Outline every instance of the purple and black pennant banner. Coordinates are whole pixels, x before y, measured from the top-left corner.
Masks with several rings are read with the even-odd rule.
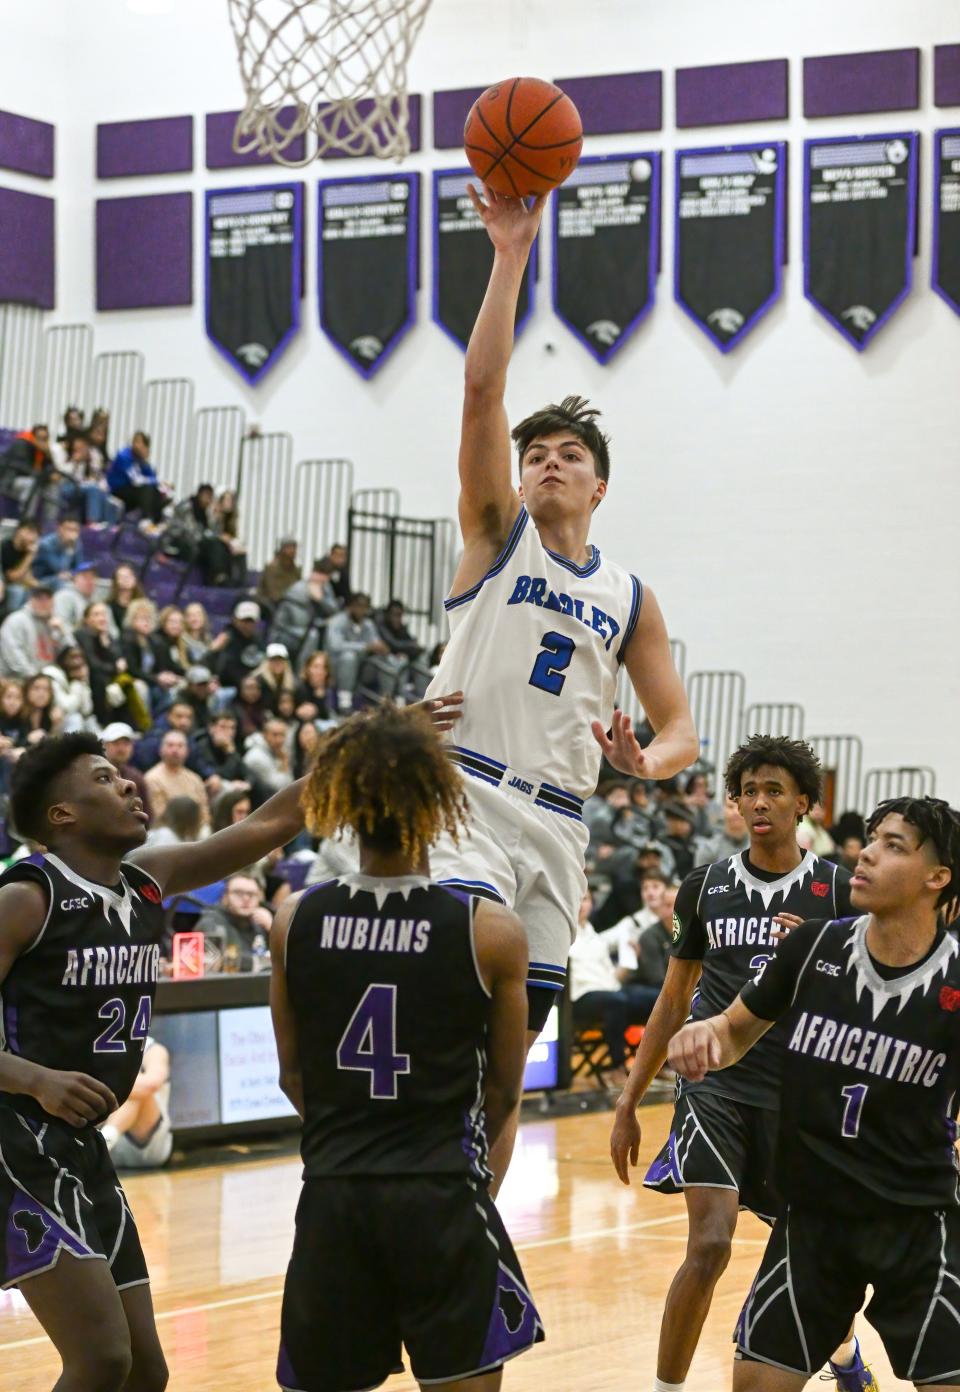
[[[209,338],[229,362],[250,384],[257,383],[275,362],[299,329],[303,238],[303,185],[296,183],[207,191],[205,231],[206,255],[206,329]]]
[[[960,315],[960,128],[936,131],[934,139],[934,221],[932,271],[932,287]]]
[[[554,225],[553,300],[556,313],[601,363],[606,363],[620,350],[653,306],[659,261],[660,155],[656,153],[583,158],[566,182],[554,192]]]
[[[433,294],[432,311],[435,322],[464,351],[485,294],[493,262],[493,246],[480,218],[475,212],[467,190],[468,182],[479,186],[479,179],[468,169],[434,171],[433,179]],[[531,315],[533,307],[533,281],[537,273],[538,239],[533,246],[521,286],[515,322],[515,335],[519,335]]]
[[[760,142],[743,145],[677,151],[676,160],[675,232],[675,298],[684,311],[723,353],[737,346],[780,296],[786,247],[786,145],[782,142]]]
[[[911,291],[917,215],[918,134],[908,133],[804,141],[804,293],[824,317],[859,351],[863,350]]]
[[[382,366],[415,321],[419,268],[419,177],[418,173],[324,180],[319,183],[318,286],[321,327],[340,352],[363,377],[371,378]]]

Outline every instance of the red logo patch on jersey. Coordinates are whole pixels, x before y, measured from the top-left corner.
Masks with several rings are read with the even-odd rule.
[[[945,1010],[951,1012],[956,1012],[960,1011],[960,989],[952,988],[948,986],[943,986],[940,991],[939,1000],[940,1006]]]
[[[161,895],[158,889],[152,884],[148,883],[140,887],[139,892],[142,898],[146,899],[150,903],[157,904],[161,902]]]
[[[830,886],[828,882],[812,882],[811,887],[813,894],[819,897],[824,897],[828,894]]]

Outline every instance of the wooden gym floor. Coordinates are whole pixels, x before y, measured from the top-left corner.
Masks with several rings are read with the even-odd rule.
[[[619,1185],[608,1159],[609,1112],[524,1123],[500,1205],[545,1324],[546,1342],[506,1366],[506,1392],[645,1392],[652,1384],[664,1294],[684,1251],[686,1225],[683,1201]],[[171,1392],[266,1392],[273,1387],[281,1290],[299,1187],[299,1159],[286,1157],[127,1177],[124,1185],[138,1222],[150,1268],[161,1336],[171,1371]],[[730,1387],[732,1352],[730,1334],[764,1247],[764,1226],[745,1213],[738,1228],[732,1262],[720,1284],[688,1382],[688,1392],[721,1392]],[[47,1392],[59,1374],[59,1362],[19,1294],[0,1291],[0,1389],[4,1392]],[[671,1108],[660,1104],[643,1109],[642,1169],[666,1136]],[[908,1386],[893,1378],[874,1331],[861,1320],[861,1337],[884,1392]],[[415,1384],[409,1375],[390,1378],[386,1392],[413,1392]]]

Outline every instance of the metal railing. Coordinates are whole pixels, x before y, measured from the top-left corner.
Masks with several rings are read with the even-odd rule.
[[[89,398],[94,343],[92,326],[84,323],[53,325],[46,329],[44,337],[44,363],[38,416],[49,425],[52,438],[56,438],[65,412],[70,405],[82,408]]]
[[[864,776],[862,808],[866,816],[882,801],[892,798],[934,796],[936,787],[936,773],[930,766],[904,766],[869,769]]]
[[[173,483],[178,498],[187,497],[192,490],[188,486],[192,456],[194,383],[188,378],[171,378],[150,380],[145,386],[143,400],[144,427],[151,438],[151,458],[161,478]]]
[[[43,312],[31,306],[3,303],[0,307],[0,427],[18,430],[28,429],[37,421],[38,395],[37,386],[41,379]]]
[[[724,767],[737,742],[742,724],[745,688],[745,676],[741,673],[730,669],[692,672],[688,684],[688,696],[701,747],[700,759],[714,767],[718,781],[722,776]]]
[[[241,445],[244,437],[245,415],[242,408],[235,406],[220,406],[199,408],[194,417],[192,464],[185,483],[186,491],[192,494],[201,483],[210,483],[215,489],[226,488],[237,490]]]
[[[861,805],[861,786],[863,751],[862,742],[857,735],[809,735],[807,741],[819,759],[824,771],[827,788],[828,809],[834,818],[847,810],[858,810]]]
[[[237,490],[240,513],[240,530],[247,547],[248,567],[259,570],[272,558],[281,537],[294,532],[293,489],[293,437],[285,431],[246,436],[241,444]]]
[[[298,538],[302,565],[306,573],[314,559],[324,556],[334,543],[346,544],[350,500],[353,489],[353,463],[346,459],[313,459],[299,461],[294,468],[294,522],[292,534]]]
[[[135,431],[144,428],[142,395],[144,368],[144,355],[137,351],[98,353],[93,361],[91,400],[87,414],[100,408],[108,411],[110,417],[108,439],[111,456],[130,442]]]
[[[741,731],[742,738],[746,739],[755,734],[759,734],[798,739],[803,739],[805,716],[804,708],[799,704],[787,702],[763,702],[748,704],[743,713]]]

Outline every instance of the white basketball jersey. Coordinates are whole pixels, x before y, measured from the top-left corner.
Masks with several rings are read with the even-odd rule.
[[[545,548],[526,509],[522,507],[503,550],[483,579],[466,592],[445,600],[452,638],[428,693],[430,697],[462,689],[465,695],[463,713],[449,739],[466,759],[477,756],[471,773],[497,783],[496,765],[583,800],[595,790],[602,755],[589,726],[596,719],[609,729],[614,709],[619,667],[641,611],[642,587],[637,578],[601,557],[597,548],[583,567]],[[517,790],[530,792],[518,781]]]

